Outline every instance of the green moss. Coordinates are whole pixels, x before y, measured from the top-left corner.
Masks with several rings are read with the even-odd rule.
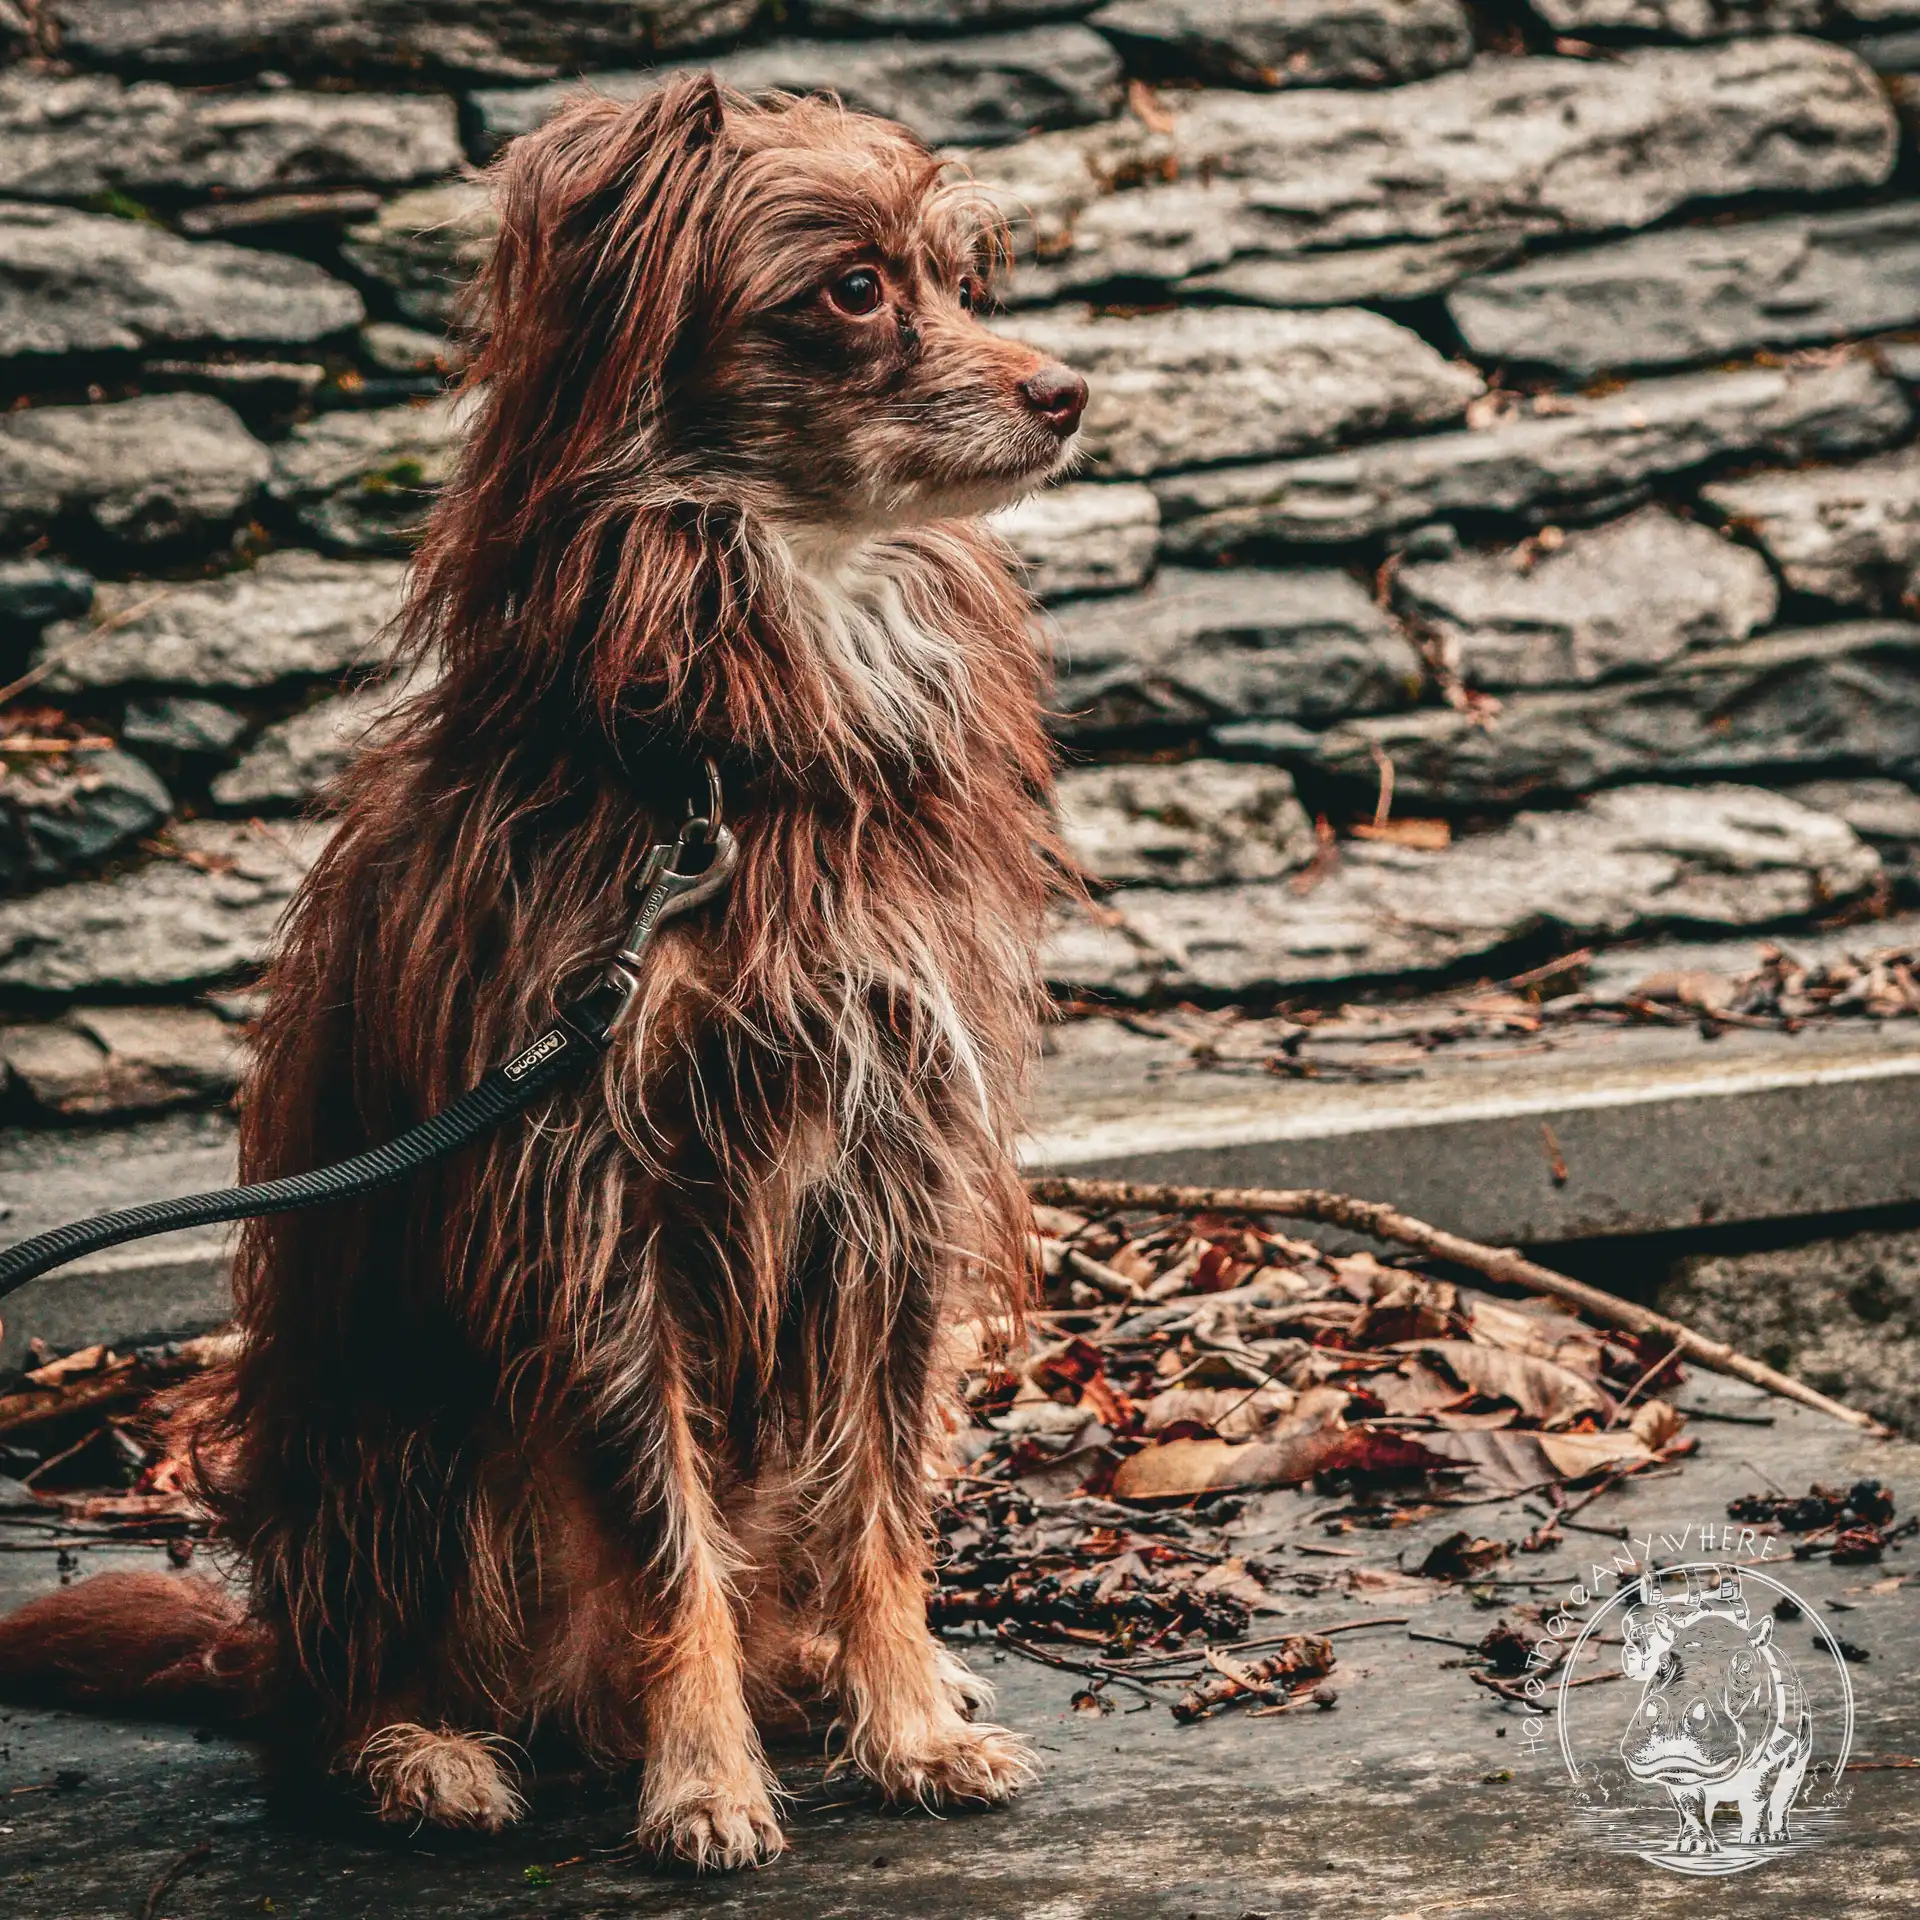
[[[164,224],[154,212],[143,203],[117,190],[110,190],[92,197],[87,203],[90,210],[117,218],[141,222],[158,226]]]
[[[360,482],[361,491],[378,494],[401,490],[421,491],[428,485],[424,464],[419,458],[407,457],[396,460],[381,468],[363,475]]]

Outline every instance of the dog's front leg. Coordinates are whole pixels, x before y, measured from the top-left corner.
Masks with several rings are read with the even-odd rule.
[[[857,1424],[852,1470],[836,1478],[818,1512],[815,1551],[821,1563],[827,1624],[839,1642],[828,1684],[841,1705],[846,1759],[894,1802],[937,1806],[1005,1802],[1038,1771],[1030,1749],[1009,1730],[968,1717],[991,1702],[991,1690],[934,1640],[927,1623],[926,1594],[932,1562],[928,1516],[928,1471],[935,1416],[923,1343],[902,1327],[880,1368],[871,1368],[846,1416]]]
[[[659,1424],[651,1453],[651,1491],[660,1547],[647,1572],[646,1612],[651,1648],[641,1702],[645,1736],[645,1762],[638,1818],[641,1845],[699,1868],[731,1869],[759,1864],[784,1849],[762,1750],[747,1707],[741,1635],[729,1579],[730,1545],[694,1438],[681,1382],[671,1377],[658,1383],[652,1413]]]

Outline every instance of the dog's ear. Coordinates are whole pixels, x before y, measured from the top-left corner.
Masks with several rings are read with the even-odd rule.
[[[561,438],[560,464],[593,456],[591,442],[609,430],[629,430],[650,408],[706,298],[712,206],[719,182],[726,105],[711,73],[676,77],[633,104],[587,95],[508,148],[494,169],[499,235],[477,292],[484,343],[471,375],[477,385],[517,388],[518,429]]]

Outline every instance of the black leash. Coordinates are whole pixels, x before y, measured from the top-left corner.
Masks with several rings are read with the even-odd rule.
[[[451,1105],[391,1140],[346,1160],[285,1178],[144,1205],[76,1221],[26,1240],[0,1254],[0,1297],[81,1255],[154,1234],[320,1205],[390,1185],[482,1136],[605,1053],[638,991],[647,948],[661,924],[710,900],[726,888],[738,857],[737,841],[720,820],[719,781],[709,762],[709,812],[689,819],[675,842],[652,845],[641,870],[639,908],[624,943],[590,990],[558,1011],[554,1024]]]

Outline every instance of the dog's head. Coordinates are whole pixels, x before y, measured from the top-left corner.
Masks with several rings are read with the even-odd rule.
[[[702,76],[672,80],[633,105],[587,97],[509,149],[500,166],[501,236],[485,291],[487,344],[477,371],[554,444],[554,469],[653,494],[740,504],[790,527],[832,535],[983,511],[1029,492],[1068,463],[1087,388],[1074,372],[986,328],[980,318],[999,238],[987,203],[904,130],[816,98],[747,100]]]

